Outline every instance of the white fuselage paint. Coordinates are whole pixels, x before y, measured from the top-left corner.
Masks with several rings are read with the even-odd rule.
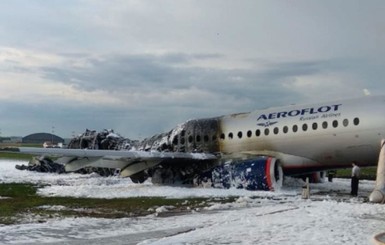
[[[362,98],[305,105],[295,105],[226,116],[220,118],[220,134],[224,134],[224,139],[220,139],[220,152],[231,158],[231,155],[267,155],[277,157],[280,161],[284,169],[300,169],[304,167],[325,168],[351,167],[351,161],[356,161],[361,165],[375,165],[377,162],[381,139],[385,137],[385,96],[370,96]],[[297,127],[297,132],[292,130]]]
[[[303,105],[294,105],[225,116],[205,119],[190,120],[172,130],[167,134],[162,134],[143,142],[145,151],[136,150],[124,151],[99,150],[32,148],[20,148],[21,152],[36,154],[50,154],[63,156],[68,160],[70,156],[90,158],[89,164],[81,161],[68,161],[66,165],[73,165],[72,169],[86,166],[112,167],[111,161],[115,161],[122,169],[131,166],[126,172],[133,174],[137,171],[161,161],[163,165],[171,160],[172,167],[183,167],[182,171],[191,171],[190,166],[199,166],[192,163],[201,162],[213,165],[230,160],[253,158],[260,156],[272,157],[276,158],[283,169],[285,174],[292,175],[351,166],[351,161],[357,161],[359,166],[376,165],[380,148],[380,142],[385,136],[385,96],[369,96],[361,98]],[[142,164],[140,168],[134,167],[133,164]],[[201,172],[206,169],[198,168]]]

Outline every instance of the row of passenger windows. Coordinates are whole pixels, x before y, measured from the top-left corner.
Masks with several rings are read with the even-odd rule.
[[[290,128],[287,126],[282,127],[282,132],[285,134],[289,133],[290,129],[294,134],[301,130],[304,132],[311,130],[327,129],[329,127],[337,128],[340,124],[339,120],[332,120],[331,125],[325,120],[320,126],[317,122],[311,123],[313,124],[304,123],[301,125],[294,125]],[[263,135],[267,136],[271,134],[278,135],[280,132],[280,128],[275,127],[271,130],[270,128],[266,128],[263,130],[258,129],[254,132],[256,137]],[[210,138],[207,134],[203,136],[197,135],[195,139],[197,143],[202,141],[206,142],[210,142]],[[343,127],[347,127],[350,125],[350,121],[348,119],[344,119],[341,124]],[[353,118],[353,125],[355,126],[359,125],[360,121],[359,118]],[[247,138],[251,138],[253,135],[253,131],[248,130],[245,135]],[[229,132],[227,135],[228,139],[234,139],[235,136],[233,132]],[[185,144],[184,131],[182,136],[182,133],[179,144]],[[239,131],[236,135],[241,140],[244,136],[242,131]],[[188,138],[188,143],[192,143],[194,139],[191,134]],[[221,140],[225,140],[226,137],[225,133],[221,133],[220,138]],[[174,137],[173,144],[178,144],[178,137]],[[212,141],[216,141],[217,139],[216,135],[213,135],[211,138]]]
[[[329,126],[329,122],[325,121],[320,125],[319,126],[317,122],[310,124],[305,123],[299,126],[300,125],[294,125],[290,128],[293,133],[297,133],[300,129],[304,132],[308,131],[311,127],[312,130],[316,130],[322,127],[322,129],[327,129]],[[270,134],[275,134],[275,135],[279,134],[280,130],[278,127],[274,127],[272,131],[270,128],[266,128],[263,130],[257,129],[255,132],[255,136],[260,137],[263,133],[263,135],[267,136]],[[339,121],[337,120],[333,120],[331,124],[332,128],[337,128],[339,125]],[[289,127],[288,126],[284,126],[282,129],[282,133],[286,134],[290,131]],[[344,119],[341,124],[345,127],[349,126],[349,122],[350,123],[348,119]],[[353,125],[357,126],[360,123],[359,118],[354,118],[353,121]],[[248,138],[252,137],[253,132],[250,130],[245,134]],[[227,134],[229,139],[233,139],[235,135],[231,132]],[[240,140],[243,136],[243,134],[240,130],[237,134],[237,136]],[[225,139],[225,135],[223,132],[220,137],[220,138],[224,140]]]
[[[204,135],[206,136],[203,136],[203,141],[205,142],[209,142],[210,140],[209,136],[208,135]],[[196,142],[200,142],[202,141],[202,137],[200,135],[197,135],[196,138]],[[181,144],[185,144],[185,138],[181,135],[182,136],[179,143]],[[173,141],[173,144],[176,145],[178,144],[178,137],[176,136]],[[191,143],[193,142],[193,137],[191,134],[188,138],[188,142]],[[214,134],[211,138],[212,141],[216,141],[217,140],[217,136],[215,135]]]

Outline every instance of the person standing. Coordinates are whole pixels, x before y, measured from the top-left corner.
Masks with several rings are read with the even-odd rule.
[[[356,162],[352,162],[352,169],[351,186],[351,195],[353,196],[357,196],[358,194],[359,179],[360,173],[360,169],[357,165]]]

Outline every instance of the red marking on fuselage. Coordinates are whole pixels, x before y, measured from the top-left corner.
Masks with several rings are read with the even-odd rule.
[[[267,179],[266,180],[270,191],[273,191],[274,190],[270,173],[271,163],[272,159],[270,156],[267,160],[266,164],[265,175]]]

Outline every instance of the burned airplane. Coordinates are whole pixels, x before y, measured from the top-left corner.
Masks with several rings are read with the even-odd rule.
[[[385,105],[385,96],[370,96],[361,98],[303,105],[292,105],[245,113],[235,114],[211,118],[191,120],[177,126],[169,132],[156,135],[139,142],[121,139],[111,142],[111,133],[90,133],[74,139],[67,149],[18,148],[20,152],[37,154],[61,156],[55,161],[64,165],[67,172],[72,172],[87,167],[120,169],[120,176],[132,178],[133,182],[140,183],[151,177],[152,182],[159,184],[192,183],[206,180],[211,182],[213,186],[227,187],[232,186],[250,189],[274,190],[282,184],[283,175],[296,176],[337,168],[350,167],[351,161],[359,162],[361,166],[376,164],[380,148],[379,143],[385,135],[385,114],[381,113]]]

